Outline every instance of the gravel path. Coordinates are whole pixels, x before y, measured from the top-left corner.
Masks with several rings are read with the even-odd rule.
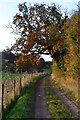
[[[49,113],[47,109],[46,100],[44,92],[44,88],[43,83],[44,77],[43,79],[38,81],[36,85],[35,98],[35,105],[34,118],[50,118],[50,117]]]

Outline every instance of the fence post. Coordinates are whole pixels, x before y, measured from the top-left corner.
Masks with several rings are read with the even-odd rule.
[[[2,117],[3,119],[4,111],[3,101],[4,93],[4,84],[2,84]]]
[[[15,99],[15,79],[14,81],[14,101]]]
[[[21,84],[22,80],[20,77],[20,96],[22,93],[22,82]]]
[[[0,120],[2,119],[2,84],[0,84]]]

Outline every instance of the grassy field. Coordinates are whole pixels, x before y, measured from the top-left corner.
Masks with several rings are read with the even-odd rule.
[[[48,78],[46,78],[44,82],[45,88],[45,94],[48,108],[50,114],[52,118],[59,119],[59,120],[63,120],[68,118],[72,119],[70,118],[74,118],[74,116],[72,114],[63,103],[54,92],[52,88],[50,86],[48,82]]]
[[[3,81],[7,80],[11,80],[19,78],[23,76],[23,74],[13,73],[2,73],[2,79]]]
[[[18,74],[19,73],[12,73],[4,72],[0,72],[0,82],[3,82],[4,84],[5,81],[14,80],[21,78],[25,75],[24,74],[26,75],[26,73],[22,74],[24,73],[20,74],[22,73]],[[51,73],[47,70],[45,71],[48,71],[44,73],[48,74],[46,73],[48,72]],[[34,76],[34,78],[35,78],[35,77]]]
[[[48,75],[52,74],[51,73],[51,70],[49,69],[44,69],[44,73]]]
[[[0,82],[4,82],[3,83],[8,80],[15,80],[19,78],[22,78],[23,74],[13,73],[9,73],[4,72],[0,73]]]

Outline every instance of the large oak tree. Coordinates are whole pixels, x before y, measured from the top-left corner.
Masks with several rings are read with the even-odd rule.
[[[68,16],[65,13],[64,17],[60,10],[60,8],[53,3],[52,5],[47,5],[42,3],[40,4],[36,4],[29,6],[25,3],[21,4],[20,3],[18,7],[19,9],[19,13],[15,13],[17,14],[13,17],[13,24],[8,27],[10,27],[14,30],[12,31],[19,35],[18,39],[16,39],[16,43],[11,47],[11,51],[12,50],[16,51],[17,54],[23,57],[24,55],[26,59],[32,55],[33,56],[39,58],[40,55],[42,54],[51,55],[51,57],[56,59],[57,60],[59,59],[60,55],[61,54],[63,50],[62,48],[63,40],[61,36],[63,33],[62,26],[63,28],[64,23],[65,23]]]
[[[60,10],[56,6],[55,4],[50,5],[40,4],[35,4],[32,6],[27,7],[26,3],[22,3],[24,4],[19,4],[19,13],[15,13],[17,14],[13,17],[13,25],[9,27],[12,27],[14,31],[15,32],[20,36],[18,37],[20,38],[16,39],[16,43],[13,45],[12,50],[19,51],[18,53],[24,54],[25,55],[30,53],[39,54],[51,54],[58,50],[60,44],[62,44],[61,34],[62,34],[61,28],[66,20],[67,16],[63,16]]]

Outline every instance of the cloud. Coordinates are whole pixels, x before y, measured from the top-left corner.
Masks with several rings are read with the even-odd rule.
[[[50,55],[43,55],[42,53],[41,57],[43,57],[45,61],[52,61],[52,59]]]

